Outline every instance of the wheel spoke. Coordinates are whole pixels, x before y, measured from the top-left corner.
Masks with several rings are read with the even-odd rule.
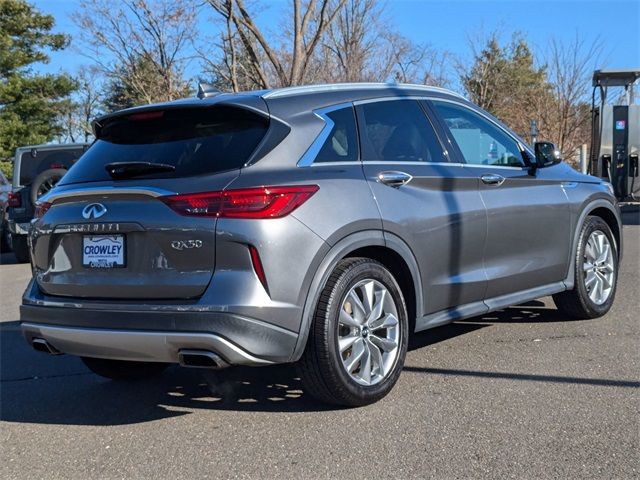
[[[377,374],[381,375],[385,375],[382,353],[378,347],[372,342],[368,344],[372,362],[372,368],[377,370]]]
[[[361,362],[360,367],[360,376],[366,384],[370,384],[371,382],[372,365],[371,352],[367,342],[364,342],[364,351]]]
[[[375,285],[373,281],[369,281],[362,286],[361,290],[363,294],[363,304],[367,315],[370,315],[373,309],[375,300]]]
[[[361,338],[360,336],[353,334],[355,335],[344,336],[346,337],[341,337],[338,339],[339,347],[340,352],[342,353],[345,351]]]
[[[354,342],[351,354],[351,356],[344,361],[344,365],[348,373],[352,373],[355,368],[364,355],[365,351],[364,341],[359,337],[356,342]]]
[[[380,318],[375,321],[370,323],[371,330],[375,330],[383,328],[390,328],[396,326],[398,322],[397,318],[392,314],[388,314]]]
[[[371,334],[369,338],[371,342],[382,350],[382,351],[389,352],[396,348],[398,344],[394,340],[377,336],[378,335]]]
[[[589,271],[587,274],[585,281],[585,286],[589,289],[591,288],[593,284],[597,281],[597,277],[595,273],[593,271]]]
[[[595,250],[594,242],[593,238],[589,238],[585,248],[585,254],[587,258],[587,259],[590,263],[594,263],[597,257],[596,248]]]
[[[366,322],[370,325],[381,317],[383,313],[385,301],[388,294],[387,290],[383,290],[378,292],[376,296],[376,300],[370,313]]]
[[[611,288],[611,283],[607,277],[608,276],[603,274],[599,272],[597,274],[600,278],[602,285],[605,288]]]
[[[604,242],[606,237],[602,234],[598,232],[596,235],[596,237],[597,253],[599,258],[604,252],[604,246],[605,248]]]
[[[601,263],[605,262],[608,258],[610,254],[610,246],[611,245],[608,244],[604,245],[603,250],[601,254],[597,260],[597,263]]]
[[[354,318],[346,311],[345,311],[343,307],[340,311],[339,318],[339,323],[350,327],[356,327],[356,328],[360,326],[360,322],[359,322]]]
[[[353,310],[353,316],[359,324],[363,323],[366,319],[367,313],[366,309],[362,302],[353,289],[348,295],[346,300],[349,301]]]
[[[593,263],[586,261],[583,265],[583,271],[588,272],[586,271],[590,271],[593,269],[594,265]]]
[[[602,270],[603,270],[608,273],[613,273],[613,265],[609,262],[608,262],[601,266]]]

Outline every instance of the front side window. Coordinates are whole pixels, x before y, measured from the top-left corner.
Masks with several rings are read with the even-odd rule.
[[[442,148],[434,130],[418,103],[413,100],[395,100],[368,103],[361,106],[364,119],[363,136],[369,147],[368,151],[363,160],[395,162],[447,162]]]
[[[314,161],[315,163],[342,162],[358,161],[358,149],[357,132],[353,107],[345,107],[327,113],[326,116],[333,124],[332,129]]]
[[[463,156],[466,163],[478,165],[511,166],[519,167],[524,166],[521,152],[516,141],[495,125],[469,109],[452,103],[433,101],[434,106],[444,121],[451,135],[457,144]]]

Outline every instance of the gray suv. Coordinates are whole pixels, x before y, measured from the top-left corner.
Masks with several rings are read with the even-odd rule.
[[[533,150],[493,117],[451,91],[420,86],[376,84],[341,84],[215,95],[125,110],[95,120],[96,141],[52,191],[40,198],[30,236],[33,278],[24,295],[20,316],[25,337],[38,351],[78,355],[93,372],[114,379],[136,379],[161,372],[169,363],[208,368],[297,362],[307,393],[327,402],[354,406],[375,402],[390,391],[402,371],[408,340],[412,333],[552,294],[559,309],[571,318],[596,318],[608,312],[614,299],[621,247],[620,218],[610,184],[579,173],[562,162],[550,143],[538,143]]]

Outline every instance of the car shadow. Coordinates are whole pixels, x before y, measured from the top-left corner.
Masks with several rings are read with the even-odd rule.
[[[69,356],[52,357],[32,350],[25,342],[21,335],[18,321],[0,323],[0,420],[9,422],[80,425],[111,425],[132,424],[190,414],[198,410],[219,410],[265,412],[293,412],[324,411],[341,408],[318,402],[304,393],[301,380],[293,364],[257,368],[237,367],[219,371],[189,369],[172,366],[161,376],[138,382],[116,382],[103,379],[89,372],[77,357]],[[530,302],[524,305],[436,328],[413,335],[408,349],[414,350],[458,337],[500,322],[534,322],[567,321],[553,309],[546,308],[542,302]],[[439,374],[434,365],[432,373]],[[407,367],[408,372],[416,367]],[[462,377],[470,374],[461,372]]]

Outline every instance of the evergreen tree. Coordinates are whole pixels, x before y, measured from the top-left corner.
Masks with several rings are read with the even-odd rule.
[[[0,0],[0,159],[8,159],[18,146],[48,142],[61,133],[62,127],[58,121],[59,115],[69,108],[69,96],[76,88],[76,82],[66,74],[39,75],[34,73],[32,68],[34,64],[49,61],[47,51],[56,51],[66,48],[70,40],[65,35],[51,33],[54,23],[53,17],[39,12],[24,0]]]

